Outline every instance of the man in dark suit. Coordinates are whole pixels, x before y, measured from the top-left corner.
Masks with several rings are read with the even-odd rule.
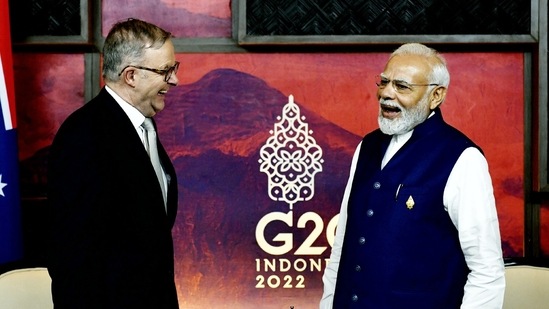
[[[55,308],[115,308],[119,309],[152,308],[179,308],[174,278],[173,243],[171,233],[177,211],[177,183],[175,171],[165,150],[156,137],[161,168],[156,173],[146,148],[150,143],[142,123],[164,108],[166,92],[178,83],[177,72],[178,66],[170,33],[152,24],[136,19],[130,19],[114,25],[106,38],[103,51],[103,75],[106,85],[95,98],[69,116],[60,128],[52,144],[49,162],[49,199],[52,211],[50,252],[48,269],[52,280],[52,291]]]

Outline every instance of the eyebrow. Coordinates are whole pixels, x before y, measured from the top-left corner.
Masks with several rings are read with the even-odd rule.
[[[401,79],[393,79],[394,81],[403,82],[408,84],[412,84],[411,82]],[[390,80],[390,79],[382,74],[379,75],[379,76],[385,79]]]

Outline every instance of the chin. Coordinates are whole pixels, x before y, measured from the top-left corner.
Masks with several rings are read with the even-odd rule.
[[[407,132],[411,130],[411,129],[408,124],[407,124],[399,118],[393,119],[385,118],[381,116],[379,117],[378,118],[378,124],[381,131],[385,134],[389,135],[402,134]]]
[[[165,105],[164,103],[160,104],[157,104],[153,106],[152,107],[152,112],[156,114],[157,113],[161,112],[164,109]]]

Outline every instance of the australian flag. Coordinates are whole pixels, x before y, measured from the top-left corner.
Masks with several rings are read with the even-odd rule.
[[[17,142],[17,137],[15,117],[15,113],[13,67],[9,23],[9,14],[8,1],[0,0],[0,264],[16,261],[22,258],[22,242],[21,219],[18,163]]]

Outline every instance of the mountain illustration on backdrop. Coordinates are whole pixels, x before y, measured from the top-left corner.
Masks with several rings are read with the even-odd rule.
[[[254,232],[257,222],[267,213],[277,211],[286,213],[290,210],[286,203],[269,200],[267,188],[268,176],[259,171],[259,151],[268,138],[284,106],[288,101],[288,96],[271,87],[264,81],[251,75],[231,69],[219,69],[210,72],[193,84],[181,85],[170,90],[165,110],[156,116],[163,144],[167,148],[177,170],[180,187],[180,208],[173,237],[181,240],[175,244],[177,277],[182,286],[198,291],[214,286],[219,295],[234,296],[239,285],[253,287],[256,283],[245,281],[256,277],[251,273],[245,273],[231,265],[235,263],[246,263],[265,253],[258,248]],[[314,138],[323,151],[323,171],[315,176],[315,194],[311,201],[295,204],[296,221],[300,213],[312,211],[328,219],[338,213],[354,150],[359,141],[359,137],[329,122],[312,111],[300,106],[300,111]],[[295,234],[295,242],[300,243],[308,236],[309,230]],[[315,246],[328,246],[324,238],[316,241]],[[271,238],[280,231],[271,230],[266,238]],[[253,267],[244,267],[253,273]],[[329,255],[328,249],[323,255]]]
[[[270,135],[278,116],[282,116],[282,108],[288,101],[288,96],[269,86],[266,82],[251,75],[230,69],[219,69],[210,72],[193,84],[181,85],[170,90],[165,110],[156,116],[162,142],[167,149],[176,167],[183,192],[187,190],[200,192],[203,197],[208,196],[222,197],[231,192],[237,193],[225,202],[234,211],[240,207],[234,203],[240,199],[244,201],[268,199],[266,188],[267,179],[265,174],[259,172],[259,151]],[[332,201],[331,197],[336,193],[341,196],[343,189],[339,186],[334,192],[333,184],[345,185],[352,155],[360,137],[346,131],[300,106],[300,111],[319,146],[323,149],[324,169],[317,177],[316,185],[318,192],[313,200],[317,199],[339,204],[340,200]],[[324,191],[330,196],[322,197]],[[256,205],[261,208],[268,205]],[[184,197],[181,202],[186,203]],[[204,187],[209,189],[203,192]]]

